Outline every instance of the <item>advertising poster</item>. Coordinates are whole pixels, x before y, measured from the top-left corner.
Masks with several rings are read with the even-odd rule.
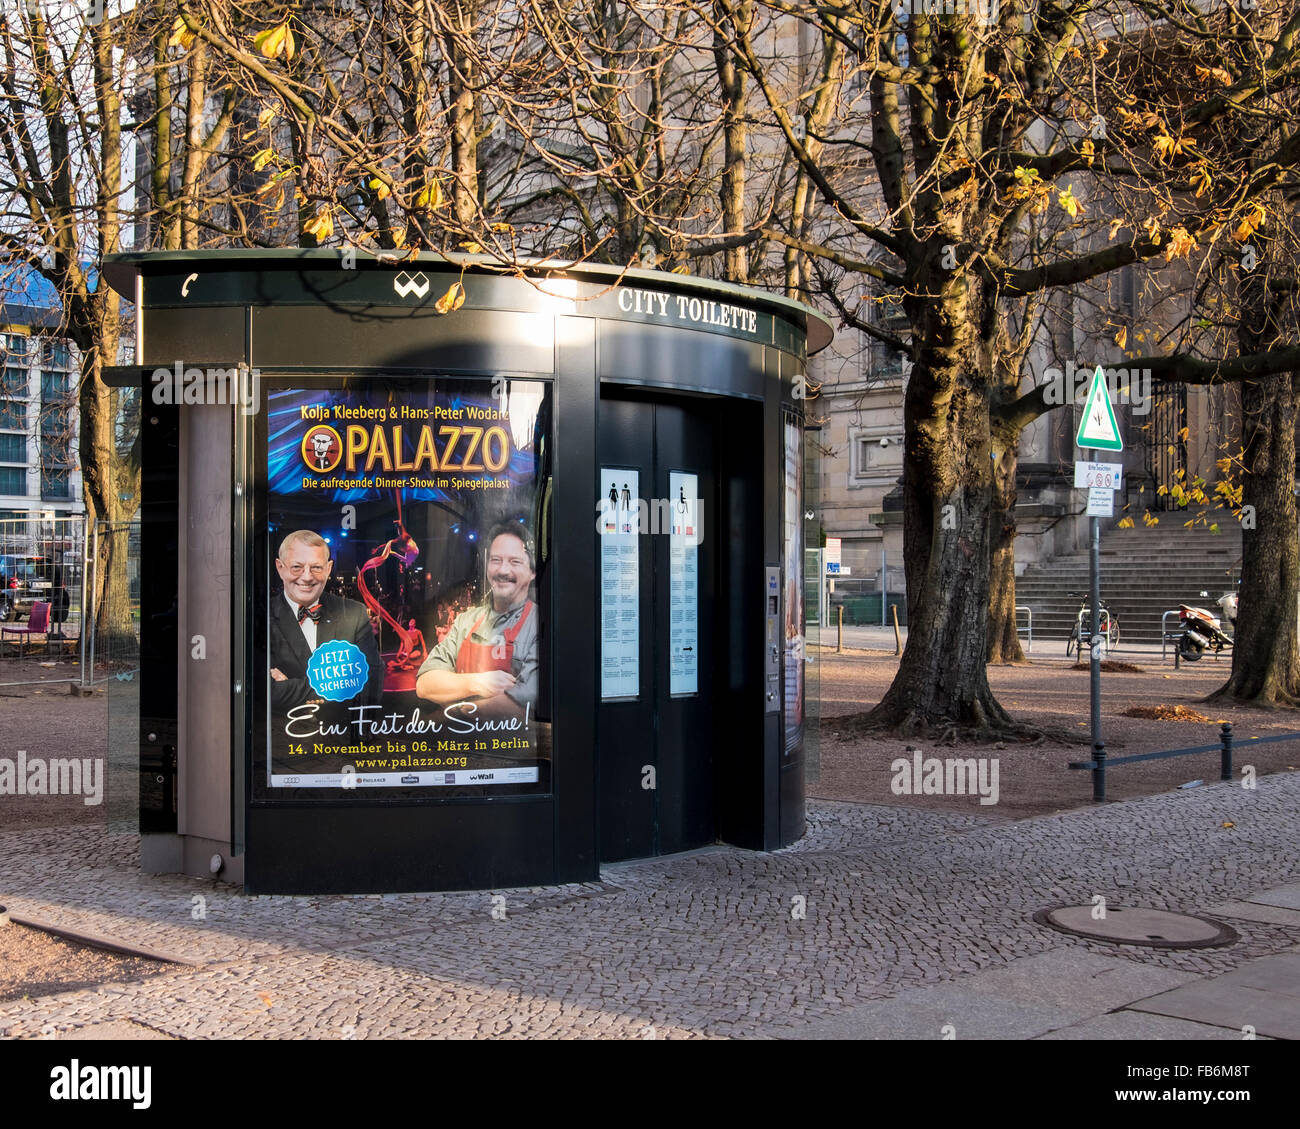
[[[803,467],[802,432],[797,419],[786,415],[784,422],[784,472],[783,531],[785,592],[784,671],[785,747],[787,754],[798,748],[802,735],[804,700],[804,606],[802,525],[803,515],[802,471]]]
[[[550,438],[550,387],[540,382],[488,379],[367,378],[313,388],[268,387],[266,453],[269,605],[265,610],[268,665],[268,733],[265,784],[270,790],[367,788],[447,795],[449,790],[548,792],[551,750],[547,607],[542,579]]]

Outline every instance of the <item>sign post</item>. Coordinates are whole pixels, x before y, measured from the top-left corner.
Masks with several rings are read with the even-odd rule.
[[[1093,802],[1102,802],[1105,798],[1104,762],[1105,748],[1102,736],[1100,696],[1101,629],[1100,605],[1100,517],[1113,514],[1113,491],[1120,488],[1122,481],[1122,465],[1080,462],[1076,463],[1075,487],[1084,486],[1089,490],[1087,513],[1090,517],[1090,597],[1091,609],[1090,654],[1091,724],[1093,756]],[[1099,365],[1094,373],[1076,438],[1078,447],[1119,452],[1123,447],[1103,370]]]

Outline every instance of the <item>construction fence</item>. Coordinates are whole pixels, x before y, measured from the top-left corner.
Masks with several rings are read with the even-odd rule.
[[[898,624],[906,626],[905,582],[901,552],[894,560],[880,545],[860,545],[845,540],[841,542],[839,568],[834,568],[833,554],[824,549],[809,551],[806,572],[806,613],[808,621],[824,628],[833,628],[838,623],[841,608],[844,626],[892,626],[893,609],[897,608]]]
[[[51,518],[35,514],[30,517],[0,520],[0,687],[55,683],[93,687],[114,679],[133,679],[139,668],[139,523],[90,522],[83,516]],[[95,593],[102,589],[104,598],[97,606]],[[108,581],[97,585],[97,571]]]

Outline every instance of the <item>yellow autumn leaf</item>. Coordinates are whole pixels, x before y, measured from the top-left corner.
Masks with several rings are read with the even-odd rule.
[[[323,206],[309,222],[305,223],[303,229],[304,233],[312,235],[316,238],[318,242],[324,242],[334,231],[331,212],[327,206]]]
[[[196,36],[189,28],[183,16],[178,16],[172,26],[172,33],[167,45],[169,47],[179,47],[186,51],[194,44]]]
[[[1114,338],[1115,342],[1120,349],[1124,349],[1126,345],[1128,331],[1126,326],[1122,326]]]
[[[255,172],[261,171],[274,157],[274,150],[271,148],[265,148],[258,152],[254,158],[252,167]]]
[[[1192,174],[1192,183],[1195,187],[1195,196],[1199,198],[1212,187],[1213,181],[1209,171],[1208,162],[1200,162]]]
[[[1159,519],[1149,512],[1143,514],[1145,526],[1150,527],[1159,523]]]
[[[1254,203],[1249,211],[1242,219],[1234,234],[1236,239],[1243,242],[1251,237],[1266,218],[1266,212],[1262,204]]]
[[[1132,517],[1127,516],[1117,521],[1117,528],[1130,529],[1135,528],[1135,523]]]
[[[471,240],[460,243],[459,246],[465,250],[470,254],[480,254],[484,251],[482,245],[476,241]]]
[[[405,245],[407,231],[405,227],[398,227],[393,230],[392,235],[392,239],[394,247],[400,249]]]
[[[1118,231],[1125,225],[1125,220],[1121,219],[1112,220],[1109,228],[1108,237],[1111,241],[1114,239]]]
[[[1166,262],[1171,261],[1174,257],[1188,255],[1199,247],[1194,237],[1188,233],[1184,226],[1178,225],[1171,233],[1170,242],[1166,248]]]
[[[1086,160],[1087,165],[1091,167],[1095,158],[1095,148],[1092,139],[1085,139],[1081,144],[1080,148],[1081,154]]]
[[[1212,533],[1216,534],[1220,532],[1219,526],[1217,522],[1211,524],[1209,528]]]
[[[464,303],[466,296],[465,288],[459,281],[452,284],[444,294],[435,304],[435,310],[441,315],[460,308]]]
[[[267,107],[260,112],[258,118],[258,126],[262,128],[267,127],[276,116],[276,112],[273,108]]]
[[[490,225],[490,231],[497,233],[514,233],[513,225],[505,222],[498,222]]]
[[[1235,823],[1230,821],[1226,821],[1221,824],[1221,828],[1227,829],[1231,829],[1235,828]]]
[[[1178,433],[1180,440],[1185,442],[1188,438],[1189,434],[1189,428],[1185,426],[1180,429]]]
[[[375,176],[367,184],[379,200],[387,199],[391,194],[391,188],[381,179]]]
[[[1081,202],[1074,194],[1072,184],[1067,186],[1065,190],[1058,192],[1058,204],[1067,211],[1071,218],[1075,218],[1084,211]]]
[[[1159,247],[1162,241],[1160,231],[1160,225],[1157,217],[1149,217],[1144,222],[1143,226],[1149,238],[1155,246]]]
[[[444,199],[440,181],[435,179],[417,194],[415,204],[416,208],[427,208],[431,210],[436,210],[442,206]]]
[[[287,60],[292,58],[295,51],[295,41],[287,21],[286,22],[259,33],[252,38],[254,48],[267,59],[277,58],[283,51]]]

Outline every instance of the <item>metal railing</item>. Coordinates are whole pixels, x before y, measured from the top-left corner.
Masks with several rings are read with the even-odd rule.
[[[1219,743],[1186,748],[1167,750],[1110,758],[1105,755],[1103,743],[1092,760],[1081,762],[1072,762],[1067,766],[1071,770],[1084,770],[1093,772],[1093,798],[1097,803],[1105,800],[1105,775],[1107,768],[1131,763],[1215,752],[1220,752],[1220,781],[1230,781],[1233,777],[1233,759],[1234,745],[1232,724],[1226,722],[1221,725]],[[1300,740],[1300,730],[1267,737],[1253,737],[1248,739],[1251,744],[1260,744]]]
[[[1163,612],[1161,619],[1161,658],[1163,663],[1166,659],[1167,647],[1171,642],[1176,646],[1182,634],[1182,628],[1172,632],[1166,627],[1169,616],[1180,616],[1180,611],[1176,609]],[[1177,659],[1177,649],[1174,655]]]
[[[1032,653],[1033,643],[1032,620],[1032,609],[1028,606],[1016,606],[1014,610],[1017,617],[1017,634],[1027,636],[1027,645],[1026,650]],[[1019,623],[1019,616],[1021,612],[1026,613],[1027,621],[1026,627],[1022,628]]]

